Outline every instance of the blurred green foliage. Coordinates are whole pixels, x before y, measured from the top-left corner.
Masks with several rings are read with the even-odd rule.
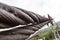
[[[57,22],[58,25],[54,24],[54,26],[51,26],[45,29],[41,30],[39,34],[38,33],[38,37],[35,37],[30,40],[36,40],[45,38],[45,40],[55,40],[54,31],[60,29],[60,22]]]

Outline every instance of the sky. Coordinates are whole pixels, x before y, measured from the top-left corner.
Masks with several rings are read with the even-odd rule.
[[[0,0],[0,2],[13,6],[14,6],[28,10],[39,14],[43,16],[44,16],[45,14],[46,18],[48,13],[56,22],[59,21],[60,21],[60,0]]]

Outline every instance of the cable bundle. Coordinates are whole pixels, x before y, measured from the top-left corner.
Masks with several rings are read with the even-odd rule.
[[[51,22],[49,21],[49,18],[45,18],[45,17],[40,16],[40,15],[37,14],[30,11],[28,11],[23,9],[12,6],[8,6],[9,5],[3,4],[3,3],[0,3],[0,27],[1,29],[4,29],[4,28],[10,28],[10,27],[18,26],[18,25],[26,25],[25,27],[17,28],[16,29],[13,29],[8,31],[0,32],[0,36],[1,37],[0,40],[29,40],[30,38],[33,37],[33,36],[31,36],[32,34],[36,33],[36,31],[38,31],[42,26],[46,25],[47,23]],[[29,26],[27,24],[29,24],[32,23],[32,25]],[[35,36],[35,35],[34,36]]]

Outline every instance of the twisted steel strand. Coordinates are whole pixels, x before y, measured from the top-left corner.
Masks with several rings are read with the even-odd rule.
[[[11,6],[5,5],[7,4],[0,3],[0,24],[1,28],[5,28],[9,29],[7,27],[11,28],[11,30],[7,30],[2,32],[0,32],[0,38],[1,36],[0,40],[26,40],[24,39],[28,40],[32,37],[36,36],[37,34],[35,33],[39,32],[39,29],[43,26],[50,22],[49,19],[50,18],[46,18],[41,16],[37,14],[23,9]],[[22,27],[18,26],[17,28],[17,25],[26,25]],[[32,25],[27,25],[30,23],[32,23]],[[13,29],[13,27],[14,27],[14,28]],[[35,34],[36,34],[36,35],[35,36]]]

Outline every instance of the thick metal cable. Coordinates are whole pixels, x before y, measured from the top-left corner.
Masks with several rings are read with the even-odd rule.
[[[28,11],[27,11],[23,9],[11,6],[5,5],[7,4],[0,3],[0,28],[3,28],[1,29],[6,28],[8,28],[6,29],[8,30],[4,29],[5,31],[0,32],[0,38],[1,36],[0,40],[23,40],[27,39],[27,40],[36,35],[34,34],[36,33],[37,33],[41,27],[47,24],[48,23],[50,23],[49,18],[46,18],[39,15],[35,13]],[[23,26],[18,26],[18,25],[22,25]],[[30,25],[31,22],[32,25]],[[32,35],[33,33],[33,36],[30,35]],[[47,21],[48,21],[48,22],[47,23]],[[10,29],[10,30],[9,31],[9,29]],[[21,36],[18,36],[19,35]],[[12,36],[12,37],[11,38],[11,36]],[[19,37],[20,37],[20,38],[19,39]],[[29,38],[28,39],[28,37],[29,37]]]

